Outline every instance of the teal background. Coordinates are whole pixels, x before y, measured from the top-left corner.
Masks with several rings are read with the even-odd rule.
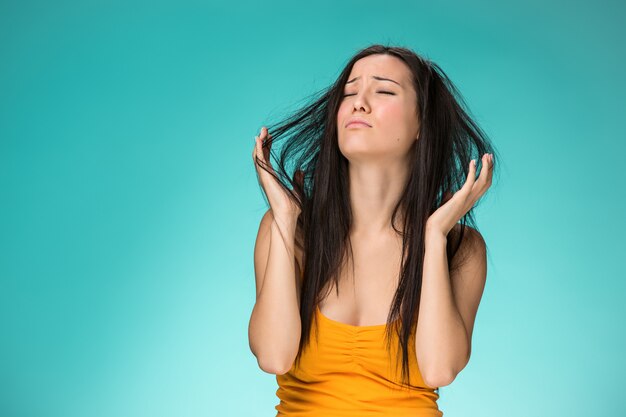
[[[500,151],[501,176],[477,209],[478,225],[489,247],[488,281],[476,321],[471,361],[451,385],[440,388],[440,407],[447,417],[614,416],[626,414],[622,380],[626,367],[624,244],[625,80],[625,5],[616,1],[531,1],[511,2],[329,2],[73,1],[0,3],[0,415],[7,417],[274,416],[276,376],[262,372],[248,346],[247,327],[254,300],[253,248],[259,221],[266,208],[252,165],[253,135],[303,98],[333,81],[353,52],[374,42],[408,46],[440,64],[460,89],[477,119]]]

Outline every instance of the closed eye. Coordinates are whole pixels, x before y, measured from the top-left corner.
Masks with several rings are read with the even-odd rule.
[[[395,93],[388,91],[377,91],[377,93],[392,95],[395,95]],[[345,94],[341,97],[345,97],[354,95],[356,94]]]

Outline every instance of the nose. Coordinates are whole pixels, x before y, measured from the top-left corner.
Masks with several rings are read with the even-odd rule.
[[[368,105],[364,97],[364,94],[360,93],[354,97],[353,104],[353,109],[356,111],[365,110],[363,111],[368,111],[369,109]]]

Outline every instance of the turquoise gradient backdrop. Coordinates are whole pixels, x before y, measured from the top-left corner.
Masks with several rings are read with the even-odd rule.
[[[266,209],[251,160],[254,134],[309,94],[331,83],[352,54],[372,42],[408,46],[440,64],[461,90],[475,116],[501,152],[501,178],[477,208],[478,225],[489,246],[488,280],[476,321],[471,361],[452,384],[441,388],[440,409],[449,417],[614,416],[626,414],[622,383],[626,365],[624,244],[625,81],[625,4],[616,1],[422,2],[329,2],[80,1],[25,1],[0,3],[0,417],[120,417],[275,416],[275,376],[261,371],[248,346],[247,327],[254,300],[253,248],[259,221]]]

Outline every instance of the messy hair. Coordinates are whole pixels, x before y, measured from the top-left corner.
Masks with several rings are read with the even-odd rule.
[[[337,113],[343,98],[344,87],[353,66],[359,59],[375,54],[392,55],[403,61],[410,71],[417,98],[416,109],[419,122],[418,138],[410,148],[408,176],[404,188],[389,220],[393,228],[402,238],[402,258],[398,286],[388,315],[385,336],[389,350],[392,331],[397,333],[402,360],[402,384],[410,387],[409,342],[418,320],[425,249],[424,235],[427,218],[442,204],[446,192],[454,193],[466,182],[468,162],[476,158],[478,172],[482,154],[497,153],[488,137],[472,118],[461,95],[453,83],[438,65],[407,48],[375,44],[358,51],[349,61],[333,84],[311,96],[309,102],[278,123],[267,124],[271,137],[263,143],[264,148],[281,142],[280,152],[273,146],[271,155],[276,160],[268,170],[259,158],[258,163],[274,176],[301,209],[297,224],[296,244],[303,252],[302,283],[300,296],[301,338],[295,365],[299,364],[301,356],[308,343],[315,310],[324,296],[322,289],[332,280],[337,291],[340,266],[353,257],[350,236],[352,217],[349,193],[349,162],[338,148]],[[458,254],[467,227],[476,228],[472,207],[461,219],[459,228],[454,228],[448,235],[446,253],[451,270],[460,266]],[[398,230],[395,226],[398,213],[404,214],[404,222]],[[302,174],[298,181],[295,174],[298,170]]]

